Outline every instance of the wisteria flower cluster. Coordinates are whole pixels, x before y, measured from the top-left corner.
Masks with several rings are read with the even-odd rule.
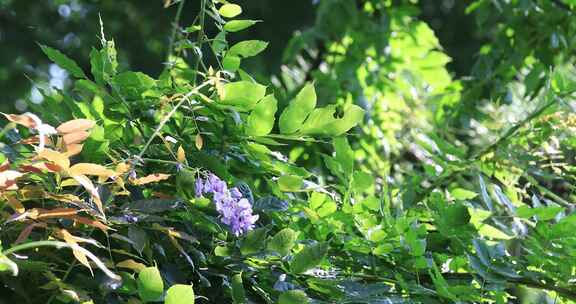
[[[211,172],[206,179],[197,178],[195,185],[195,193],[198,198],[208,194],[211,194],[217,210],[220,214],[220,218],[223,223],[229,226],[233,233],[237,236],[241,235],[253,229],[255,223],[259,217],[258,215],[253,215],[252,204],[245,198],[243,198],[242,194],[237,187],[229,189],[224,181]]]

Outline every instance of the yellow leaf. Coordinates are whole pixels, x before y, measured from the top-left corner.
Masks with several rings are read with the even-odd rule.
[[[78,175],[87,175],[100,176],[109,177],[115,175],[115,171],[108,169],[105,167],[100,165],[89,163],[79,163],[72,166],[68,171],[69,175],[73,176]]]
[[[185,152],[181,145],[180,147],[179,145],[177,152],[177,158],[178,162],[183,163],[185,162],[186,158]]]
[[[201,150],[203,146],[203,139],[200,134],[201,133],[198,133],[195,138],[195,145],[198,150]]]
[[[68,170],[70,166],[70,161],[67,155],[64,154],[50,149],[44,149],[38,153],[38,157],[39,157],[48,161],[49,161],[58,166],[60,171],[64,170]]]
[[[72,178],[67,179],[63,180],[60,184],[61,187],[76,186],[80,185],[79,182]]]
[[[82,152],[83,144],[68,144],[70,145],[66,145],[66,150],[65,154],[69,157],[76,155]]]
[[[75,237],[68,232],[67,230],[63,229],[61,229],[58,234],[58,236],[71,246],[71,247],[73,254],[78,261],[85,266],[90,269],[91,274],[92,270],[89,263],[88,259],[84,253],[80,251],[76,248],[78,245]]]
[[[132,259],[127,259],[116,264],[116,267],[121,268],[125,268],[133,270],[137,272],[139,272],[147,266],[143,264],[135,261]]]
[[[91,195],[98,209],[102,216],[104,216],[104,211],[102,202],[100,198],[97,190],[90,179],[84,175],[74,175],[76,176],[72,176],[75,180],[87,190]]]
[[[67,121],[56,128],[56,129],[60,134],[64,134],[73,133],[79,131],[83,131],[88,130],[94,127],[95,126],[95,122],[91,120],[85,119],[77,119],[75,120]]]
[[[131,167],[129,164],[122,162],[123,163],[118,163],[115,170],[117,175],[121,175],[129,171]]]
[[[142,185],[154,182],[156,182],[168,179],[171,176],[168,174],[155,173],[157,174],[152,174],[144,177],[135,179],[130,182],[135,185]]]

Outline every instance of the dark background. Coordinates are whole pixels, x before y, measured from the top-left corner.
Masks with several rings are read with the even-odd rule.
[[[98,46],[100,29],[99,14],[103,19],[106,37],[115,39],[121,69],[130,69],[142,71],[154,77],[162,70],[174,18],[178,3],[164,9],[162,0],[134,0],[112,1],[80,0],[51,0],[43,1],[21,0],[0,0],[0,111],[14,111],[15,102],[29,99],[32,85],[36,81],[45,82],[49,77],[49,61],[39,48],[38,43],[57,48],[78,62],[85,71],[89,71],[89,53],[92,46]],[[244,9],[242,18],[264,20],[250,29],[230,36],[231,40],[258,39],[271,42],[268,48],[261,56],[248,60],[246,68],[260,79],[269,79],[271,75],[279,73],[284,48],[296,31],[302,31],[314,24],[318,4],[311,0],[274,1],[270,0],[237,1]],[[481,44],[473,18],[465,13],[466,1],[445,0],[441,1],[424,1],[418,4],[420,11],[419,18],[427,22],[434,30],[446,52],[454,59],[449,67],[456,76],[463,76],[469,73],[475,55]],[[184,6],[180,26],[191,25],[198,11],[199,0],[188,0]],[[216,35],[215,29],[208,28],[208,34]]]

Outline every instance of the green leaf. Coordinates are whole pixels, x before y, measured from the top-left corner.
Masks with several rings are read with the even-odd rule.
[[[226,55],[236,56],[245,57],[243,58],[251,57],[255,56],[264,50],[265,50],[268,45],[268,43],[264,41],[256,40],[248,40],[242,41],[237,43],[230,48]]]
[[[303,182],[302,178],[298,176],[290,175],[282,175],[278,180],[278,184],[281,191],[287,192],[291,192],[300,190],[302,186]]]
[[[292,273],[297,274],[302,273],[317,266],[323,259],[327,252],[328,248],[328,243],[318,243],[306,247],[295,255],[290,264],[290,269]]]
[[[334,138],[333,143],[335,151],[335,159],[341,167],[343,173],[347,176],[351,175],[353,173],[354,163],[354,152],[351,148],[348,142],[346,137],[341,137]]]
[[[529,218],[533,216],[537,216],[539,220],[546,221],[554,219],[558,213],[564,211],[564,207],[554,206],[531,208],[527,206],[520,206],[516,211],[518,216],[522,218]]]
[[[334,105],[330,105],[324,108],[315,109],[309,116],[300,131],[302,134],[309,135],[318,135],[337,136],[343,134],[362,121],[365,112],[359,106],[353,105],[349,105],[344,111],[342,118],[335,118],[336,111],[337,107]]]
[[[233,303],[236,304],[243,304],[247,303],[247,299],[246,298],[242,280],[242,275],[240,272],[240,274],[233,275],[231,284],[232,290],[232,295]]]
[[[234,106],[243,111],[248,111],[254,108],[257,103],[264,97],[266,91],[266,87],[262,85],[253,82],[247,81],[240,81],[228,83],[223,86],[223,96],[221,96],[221,103],[224,104]]]
[[[284,228],[275,235],[269,241],[267,246],[269,250],[274,251],[281,255],[281,256],[285,256],[289,254],[295,243],[296,239],[296,232],[289,228]]]
[[[290,290],[281,294],[278,301],[278,304],[305,304],[309,303],[309,299],[306,294],[306,293],[300,290]]]
[[[155,267],[147,267],[140,272],[138,276],[138,293],[141,299],[145,302],[149,302],[156,301],[162,296],[163,292],[164,284],[161,276],[159,270]]]
[[[218,54],[219,54],[226,48],[227,44],[226,37],[226,32],[224,31],[222,31],[216,35],[212,43],[212,47],[215,53]]]
[[[374,182],[374,177],[371,175],[365,172],[359,171],[355,171],[353,175],[353,187],[354,191],[360,193],[368,191],[373,186]]]
[[[145,74],[140,72],[133,72],[129,71],[116,75],[112,80],[114,87],[118,90],[120,94],[127,98],[132,99],[141,99],[144,92],[152,88],[156,85],[156,81],[152,78]]]
[[[277,101],[272,93],[262,99],[254,108],[250,114],[247,121],[246,130],[247,135],[254,136],[263,136],[269,134],[273,128],[275,119],[275,114],[277,110]]]
[[[241,58],[238,56],[227,54],[226,54],[222,61],[223,68],[228,71],[232,72],[236,72],[239,68],[241,63]]]
[[[315,108],[317,99],[313,84],[309,83],[308,82],[286,108],[280,116],[279,121],[280,132],[283,134],[292,134],[297,132],[302,126],[302,125],[308,116]]]
[[[224,29],[229,32],[235,32],[243,30],[250,27],[255,24],[259,22],[258,20],[230,20],[232,21],[228,21],[224,26]]]
[[[239,5],[235,4],[226,4],[219,8],[219,14],[227,18],[232,18],[242,13],[242,9]]]
[[[469,200],[475,198],[478,194],[472,191],[467,190],[462,188],[456,188],[452,190],[451,189],[450,194],[457,200]]]
[[[267,228],[259,228],[249,232],[243,240],[240,247],[240,250],[243,255],[248,255],[253,254],[259,252],[262,247],[264,246],[267,235]]]
[[[44,45],[40,45],[42,51],[46,54],[49,59],[67,71],[72,75],[77,78],[86,78],[86,76],[82,70],[77,63],[59,51],[50,47]]]
[[[176,284],[170,287],[167,291],[164,304],[195,304],[195,296],[194,291],[191,285]]]

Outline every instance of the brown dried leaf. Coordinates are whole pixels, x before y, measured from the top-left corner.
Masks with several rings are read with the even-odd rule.
[[[139,272],[147,266],[143,264],[135,261],[132,259],[127,259],[116,264],[116,267],[121,268],[125,268],[133,270],[137,272]]]
[[[14,242],[14,244],[17,244],[22,242],[28,238],[34,228],[39,227],[43,227],[43,228],[47,227],[46,223],[39,222],[41,223],[33,223],[25,227],[21,232],[18,237]]]
[[[45,165],[51,170],[54,169],[58,169],[57,171],[67,170],[70,166],[70,161],[67,155],[64,154],[50,149],[44,149],[38,153],[38,157],[49,161],[56,165],[59,168],[50,168],[48,164]]]
[[[89,263],[88,259],[85,254],[75,247],[79,246],[75,237],[66,230],[64,229],[60,229],[62,230],[59,230],[58,236],[64,240],[64,241],[70,245],[73,252],[73,254],[78,261],[85,266],[90,269],[91,274],[92,270]]]
[[[91,120],[87,119],[77,119],[69,121],[68,121],[62,124],[55,129],[61,134],[65,134],[72,133],[80,131],[85,131],[90,129],[94,127],[95,126],[95,122]]]
[[[68,144],[70,145],[66,145],[66,150],[65,155],[67,155],[69,157],[77,155],[81,153],[83,146],[83,144]]]
[[[5,170],[7,171],[0,172],[0,189],[7,190],[17,190],[18,188],[17,184],[16,183],[16,179],[24,175],[23,173],[17,171],[11,170]]]
[[[12,114],[8,114],[2,113],[9,121],[22,125],[28,128],[35,128],[37,125],[34,119],[33,119],[29,116],[25,114],[21,115]]]
[[[15,196],[11,195],[7,195],[4,197],[12,209],[18,213],[23,213],[25,212],[25,208],[22,204]]]

